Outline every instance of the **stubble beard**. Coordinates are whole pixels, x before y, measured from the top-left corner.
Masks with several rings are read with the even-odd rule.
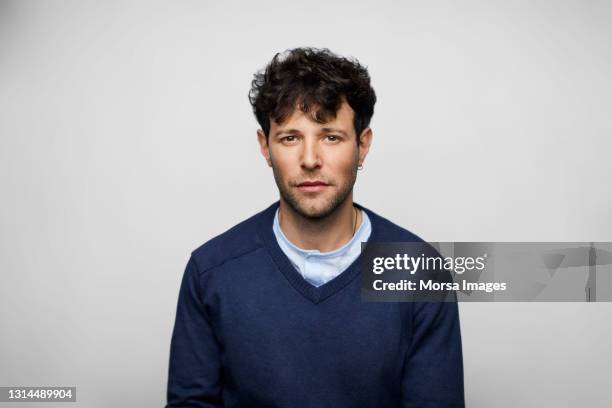
[[[296,194],[295,187],[285,184],[279,174],[277,168],[272,160],[272,167],[275,180],[281,196],[293,210],[304,218],[313,220],[325,218],[335,211],[339,206],[345,202],[351,192],[356,181],[358,167],[357,169],[358,157],[352,164],[350,177],[344,184],[339,186],[339,188],[332,197],[328,198],[322,206],[308,205],[308,198],[301,198]]]

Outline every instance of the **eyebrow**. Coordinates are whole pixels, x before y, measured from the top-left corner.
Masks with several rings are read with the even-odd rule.
[[[297,129],[283,129],[276,132],[275,131],[274,137],[277,137],[282,134],[297,134],[302,133]],[[328,127],[324,127],[320,129],[323,132],[334,132],[343,134],[343,135],[348,137],[348,135],[344,130],[340,129],[332,128]]]
[[[344,130],[340,129],[325,127],[324,126],[321,130],[325,132],[335,132],[340,133],[346,136],[348,136],[348,135]]]
[[[276,137],[282,134],[296,134],[302,133],[297,129],[283,129],[276,132],[275,131],[274,137]]]

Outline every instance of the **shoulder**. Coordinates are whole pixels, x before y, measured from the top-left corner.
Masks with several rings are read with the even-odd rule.
[[[424,242],[423,239],[414,233],[407,229],[402,227],[379,214],[363,206],[359,205],[359,208],[365,211],[370,219],[375,236],[382,241],[393,242]]]
[[[258,233],[260,226],[269,216],[274,205],[240,222],[224,232],[210,239],[192,251],[191,258],[195,263],[200,273],[220,265],[228,261],[248,254],[260,248],[264,245]]]
[[[365,207],[360,206],[369,216],[373,227],[370,242],[404,242],[402,243],[409,242],[419,243],[423,244],[413,248],[418,248],[419,252],[433,256],[440,256],[439,250],[437,248],[437,244],[426,241],[416,234],[409,230],[397,224]]]

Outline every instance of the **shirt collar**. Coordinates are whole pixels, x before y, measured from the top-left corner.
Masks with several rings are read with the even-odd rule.
[[[314,249],[309,250],[300,248],[287,239],[280,227],[279,218],[278,216],[279,210],[278,208],[275,213],[273,224],[273,229],[275,234],[279,240],[293,251],[298,253],[303,256],[307,255],[321,258],[328,257],[333,257],[341,254],[349,250],[354,245],[359,245],[365,239],[362,239],[364,234],[369,227],[370,221],[365,211],[361,211],[362,215],[362,221],[350,241],[339,248],[332,251],[324,252]]]

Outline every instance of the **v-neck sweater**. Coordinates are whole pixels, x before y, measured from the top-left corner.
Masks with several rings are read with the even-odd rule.
[[[458,304],[452,302],[361,302],[360,256],[334,279],[318,287],[306,282],[278,245],[272,229],[273,218],[279,201],[207,242],[192,252],[182,278],[171,344],[166,407],[277,407],[281,408],[464,407],[463,370]],[[372,231],[368,242],[423,242],[420,238],[361,205],[353,203],[370,217]]]
[[[315,286],[320,286],[334,278],[344,270],[360,255],[362,242],[367,242],[371,232],[371,223],[366,213],[361,210],[362,220],[351,239],[343,245],[336,249],[331,251],[322,252],[316,249],[304,249],[294,244],[285,236],[280,225],[279,216],[279,211],[276,209],[273,224],[273,231],[278,244],[281,249],[306,281]]]

